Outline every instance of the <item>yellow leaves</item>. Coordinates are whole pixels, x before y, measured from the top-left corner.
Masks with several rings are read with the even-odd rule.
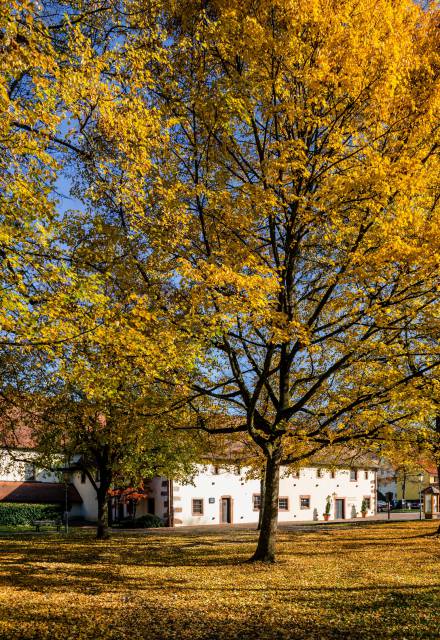
[[[366,640],[374,640],[378,637],[435,637],[437,633],[437,592],[435,585],[437,542],[434,535],[436,523],[411,522],[349,527],[334,526],[301,528],[280,532],[278,536],[283,562],[267,567],[244,563],[255,543],[256,533],[248,530],[193,531],[190,536],[179,530],[172,532],[149,532],[148,536],[116,533],[111,541],[95,542],[87,532],[75,533],[65,540],[58,535],[4,537],[0,542],[8,561],[4,563],[4,577],[0,598],[0,634],[11,639],[34,635],[43,640],[81,640],[92,637],[97,640],[145,638],[145,627],[151,640],[203,640],[208,635],[223,640],[257,638],[291,638],[293,623],[298,640],[323,638],[323,628],[333,630],[326,635],[353,635],[353,627]],[[402,601],[411,601],[411,615],[402,617]],[[322,599],[323,583],[327,588],[325,604]]]

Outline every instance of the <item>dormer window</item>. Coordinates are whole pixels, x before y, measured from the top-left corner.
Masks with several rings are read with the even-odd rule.
[[[36,468],[34,463],[25,463],[24,473],[24,477],[25,481],[33,481],[35,480],[36,472]]]

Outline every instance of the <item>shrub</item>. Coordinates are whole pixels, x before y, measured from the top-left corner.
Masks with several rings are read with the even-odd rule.
[[[148,514],[135,519],[128,518],[121,519],[116,525],[122,528],[153,528],[164,527],[163,522],[159,516]]]
[[[34,504],[12,503],[0,503],[0,525],[6,526],[29,525],[35,520],[43,520],[48,519],[54,520],[62,518],[62,507],[58,505]]]
[[[153,528],[164,527],[162,519],[158,516],[151,514],[147,514],[136,519],[137,526],[145,528]]]

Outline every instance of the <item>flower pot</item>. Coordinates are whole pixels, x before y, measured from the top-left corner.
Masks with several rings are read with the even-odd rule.
[[[325,521],[328,521],[330,517],[330,514],[323,514],[323,517]]]
[[[367,512],[362,512],[362,516],[364,519],[367,515]]]

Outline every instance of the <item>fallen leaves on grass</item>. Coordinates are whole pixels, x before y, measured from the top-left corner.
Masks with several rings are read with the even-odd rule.
[[[427,535],[433,531],[433,523],[411,523],[398,524],[283,532],[279,536],[279,562],[274,566],[243,563],[255,546],[255,532],[231,530],[220,533],[156,533],[145,536],[120,534],[102,544],[83,532],[65,540],[57,536],[8,538],[1,539],[0,634],[1,639],[128,639],[200,640],[215,639],[330,639],[334,638],[393,639],[428,639],[438,637],[440,584],[438,580],[440,543],[437,538]]]

